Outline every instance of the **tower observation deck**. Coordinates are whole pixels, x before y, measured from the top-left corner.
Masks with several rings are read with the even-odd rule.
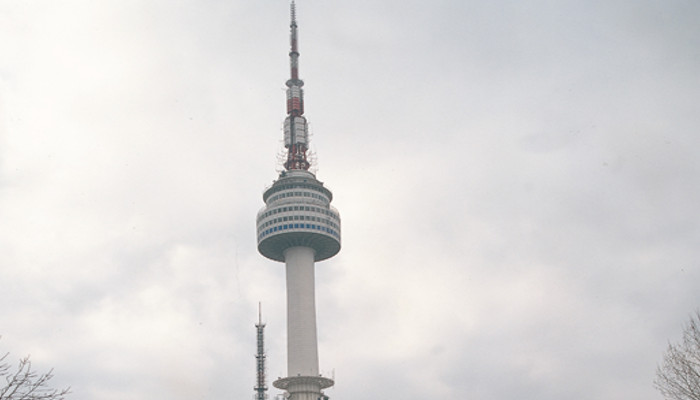
[[[265,205],[259,212],[256,218],[258,250],[263,256],[275,261],[284,262],[286,267],[287,309],[287,377],[275,381],[273,385],[288,392],[290,400],[316,400],[326,397],[321,390],[333,386],[334,381],[319,374],[315,302],[315,262],[331,258],[341,250],[340,217],[338,211],[330,205],[333,198],[331,191],[309,171],[310,163],[307,158],[308,142],[307,122],[304,116],[303,81],[299,78],[296,12],[294,0],[291,1],[291,42],[290,61],[291,77],[287,82],[287,116],[284,123],[284,142],[287,153],[284,169],[275,182],[262,194]]]

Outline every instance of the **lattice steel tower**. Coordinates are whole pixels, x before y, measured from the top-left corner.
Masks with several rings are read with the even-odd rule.
[[[256,379],[257,383],[254,389],[256,393],[255,400],[266,400],[267,396],[266,392],[268,389],[266,385],[265,371],[266,371],[265,361],[266,357],[264,349],[264,331],[265,325],[262,321],[261,312],[261,306],[259,303],[259,319],[257,324],[255,324],[257,335],[257,352],[255,357],[256,359]]]
[[[290,54],[291,77],[287,82],[287,116],[284,122],[284,142],[287,153],[284,169],[275,182],[262,194],[265,205],[257,215],[257,235],[259,252],[267,258],[286,263],[287,308],[288,376],[272,383],[277,388],[287,391],[291,400],[316,400],[325,397],[321,390],[333,386],[333,380],[320,376],[318,358],[314,282],[314,263],[334,256],[340,249],[340,219],[338,211],[331,206],[332,194],[309,170],[310,165],[307,155],[309,139],[306,120],[304,116],[303,81],[299,79],[297,29],[295,3],[291,2],[291,49]]]

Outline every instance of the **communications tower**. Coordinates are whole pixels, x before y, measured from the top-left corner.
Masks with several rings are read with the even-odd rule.
[[[287,154],[284,169],[275,182],[262,194],[265,205],[256,216],[258,251],[267,258],[285,263],[287,296],[287,377],[274,381],[273,386],[288,392],[290,400],[317,400],[325,397],[322,390],[333,385],[333,380],[319,375],[314,284],[314,263],[334,256],[340,249],[340,217],[338,211],[331,206],[332,194],[309,170],[310,165],[307,155],[309,139],[306,120],[304,116],[303,81],[299,78],[297,29],[295,3],[291,2],[291,43],[290,60],[291,78],[286,82],[287,116],[284,122],[284,144]]]
[[[255,324],[257,335],[257,343],[256,364],[256,377],[257,383],[254,389],[256,393],[255,400],[267,400],[267,395],[266,393],[267,389],[265,375],[265,361],[266,357],[264,349],[264,331],[265,325],[262,321],[261,312],[261,306],[259,303],[259,319],[257,324]]]

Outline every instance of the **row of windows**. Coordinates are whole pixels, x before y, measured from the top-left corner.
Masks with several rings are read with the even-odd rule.
[[[327,202],[329,202],[328,198],[319,194],[306,192],[287,192],[271,197],[268,201],[268,203],[274,202],[280,199],[290,197],[309,197]]]
[[[289,206],[287,207],[282,207],[270,210],[258,217],[258,221],[259,221],[272,215],[279,213],[293,211],[306,211],[315,212],[326,215],[338,221],[337,215],[329,209],[316,207],[312,206]]]
[[[295,189],[309,189],[315,191],[322,191],[324,190],[322,186],[306,184],[299,183],[297,184],[288,184],[282,185],[275,187],[275,191],[279,191]]]
[[[287,230],[292,229],[311,229],[326,232],[340,240],[340,236],[337,231],[326,227],[314,224],[288,224],[277,227],[270,228],[264,231],[258,236],[258,240],[261,240],[265,237],[275,232]]]
[[[341,228],[337,224],[326,218],[304,215],[296,215],[292,216],[287,216],[275,218],[262,224],[259,228],[263,229],[269,226],[277,224],[282,222],[293,221],[310,221],[315,222],[324,223],[337,229]]]

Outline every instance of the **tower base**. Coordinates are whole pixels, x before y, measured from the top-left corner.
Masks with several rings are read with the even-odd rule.
[[[297,376],[293,377],[281,378],[273,382],[273,386],[279,389],[286,390],[289,394],[289,400],[323,400],[327,398],[321,390],[333,386],[334,381],[331,379],[319,376],[312,377],[310,376]]]

